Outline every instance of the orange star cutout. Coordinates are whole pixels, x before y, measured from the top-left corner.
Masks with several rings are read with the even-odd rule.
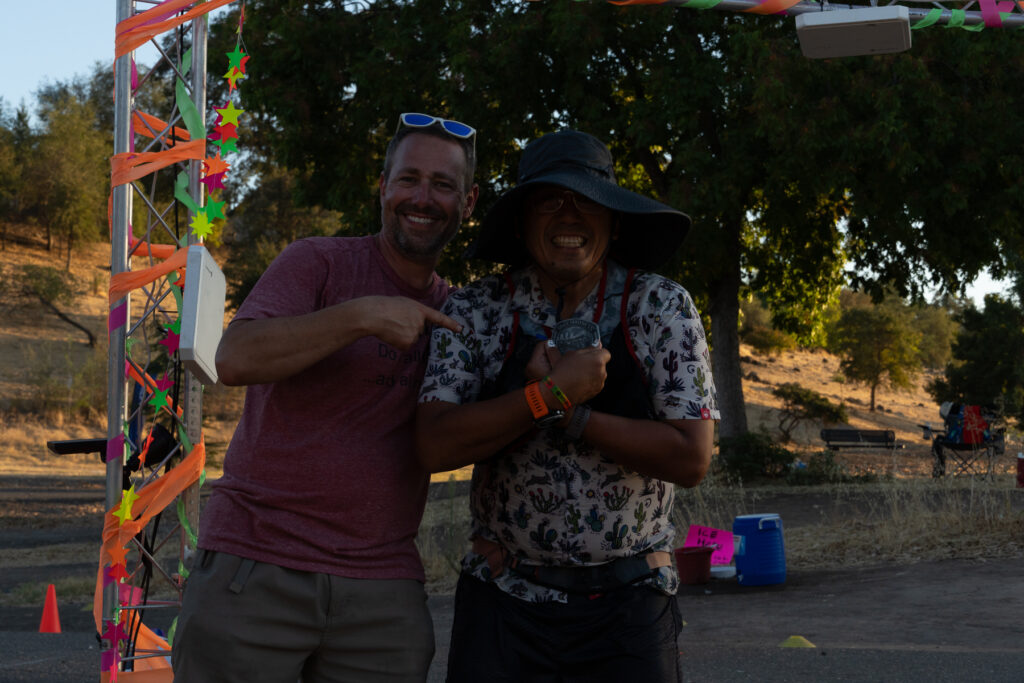
[[[223,160],[219,152],[213,157],[208,157],[203,160],[203,171],[204,175],[214,175],[226,172],[231,166],[224,160]]]
[[[124,566],[126,565],[126,556],[128,551],[128,547],[116,547],[108,549],[108,555],[110,558],[110,564]]]

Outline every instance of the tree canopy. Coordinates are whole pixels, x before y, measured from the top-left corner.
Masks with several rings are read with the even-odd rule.
[[[343,212],[343,232],[366,232],[377,227],[375,186],[384,145],[400,111],[427,111],[464,120],[477,128],[481,214],[514,180],[518,154],[525,141],[565,125],[583,129],[607,141],[617,159],[619,182],[682,209],[694,217],[694,229],[665,273],[690,288],[710,320],[715,375],[723,411],[722,435],[745,432],[737,331],[738,299],[751,288],[770,304],[778,324],[809,338],[845,278],[879,293],[890,284],[903,294],[920,295],[928,284],[956,292],[987,264],[997,277],[1011,271],[1023,245],[1017,222],[1024,201],[1021,150],[1007,144],[1000,125],[1021,110],[1024,45],[1008,31],[976,35],[944,30],[916,32],[914,50],[894,56],[810,61],[801,56],[791,23],[772,18],[654,6],[619,8],[603,3],[526,3],[510,0],[382,0],[366,5],[288,0],[253,0],[247,10],[246,41],[254,58],[244,93],[252,121],[252,149],[264,158],[299,172],[298,201]],[[443,274],[460,283],[489,266],[459,258],[474,229],[468,225],[442,266]],[[227,37],[235,19],[227,16],[213,35]]]

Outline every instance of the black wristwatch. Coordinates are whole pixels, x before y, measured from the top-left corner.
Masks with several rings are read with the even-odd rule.
[[[565,416],[565,411],[557,409],[551,409],[548,405],[541,394],[538,381],[533,381],[528,383],[524,389],[526,399],[532,414],[535,426],[539,429],[547,429],[559,423]]]

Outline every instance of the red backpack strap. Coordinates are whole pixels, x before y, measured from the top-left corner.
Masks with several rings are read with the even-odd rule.
[[[646,385],[649,381],[643,365],[636,353],[632,340],[627,321],[627,309],[631,285],[635,274],[635,269],[632,268],[628,270],[621,298],[620,313],[620,324],[623,334],[624,342],[628,351],[634,362],[641,371],[641,377]]]
[[[512,355],[516,346],[519,329],[519,312],[513,309],[513,318],[509,342],[503,360],[503,365]],[[515,290],[515,286],[509,270],[503,273],[508,289],[510,306],[514,297]]]

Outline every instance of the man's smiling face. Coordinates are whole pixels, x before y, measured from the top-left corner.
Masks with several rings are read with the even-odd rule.
[[[553,186],[541,186],[526,198],[524,234],[525,245],[541,273],[558,286],[572,283],[595,273],[600,274],[599,265],[603,262],[612,236],[613,214],[610,210],[564,188]],[[541,211],[545,204],[550,207],[560,197],[562,201],[559,208],[551,214]],[[581,204],[588,211],[580,211]]]
[[[463,220],[470,215],[473,205],[471,194],[464,184],[466,161],[462,148],[455,142],[428,135],[412,134],[403,139],[396,150],[389,177],[380,179],[380,197],[382,212],[382,236],[397,251],[411,260],[434,260],[457,232]]]

